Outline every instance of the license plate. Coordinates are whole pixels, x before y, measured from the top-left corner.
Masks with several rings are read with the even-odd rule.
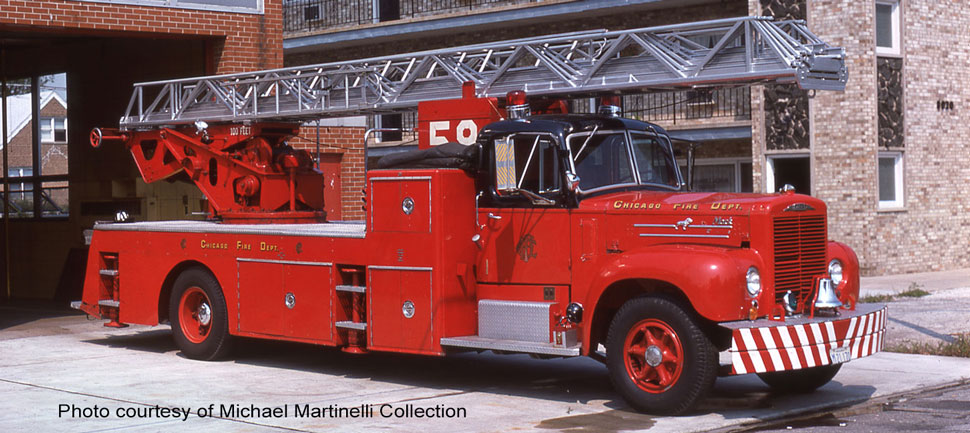
[[[839,347],[831,350],[830,355],[831,363],[835,364],[847,362],[851,359],[851,353],[849,347]]]

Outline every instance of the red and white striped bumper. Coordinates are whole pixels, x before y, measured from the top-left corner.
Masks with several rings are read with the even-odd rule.
[[[840,310],[838,317],[789,318],[784,322],[766,320],[729,322],[719,324],[732,330],[732,345],[730,350],[732,361],[731,375],[802,369],[842,362],[871,355],[881,350],[886,324],[886,306],[881,304],[859,304],[855,311]]]

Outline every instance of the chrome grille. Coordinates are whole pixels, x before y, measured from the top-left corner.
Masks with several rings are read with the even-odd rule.
[[[786,216],[774,218],[774,239],[775,291],[776,302],[781,302],[786,292],[790,290],[796,295],[800,306],[810,293],[814,277],[826,273],[826,219],[824,215],[813,215],[809,216]]]

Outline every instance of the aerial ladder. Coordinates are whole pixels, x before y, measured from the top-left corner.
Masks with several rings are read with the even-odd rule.
[[[211,217],[234,223],[323,222],[323,177],[314,168],[309,152],[290,148],[285,141],[298,134],[302,123],[325,118],[393,113],[414,110],[419,104],[471,96],[491,107],[494,119],[503,117],[498,106],[510,91],[526,91],[530,97],[563,98],[614,95],[669,89],[765,83],[794,83],[807,90],[843,90],[847,79],[844,49],[827,45],[809,30],[804,21],[774,21],[769,17],[744,17],[616,31],[596,30],[535,37],[356,60],[292,67],[264,71],[137,83],[118,129],[95,128],[90,141],[96,147],[106,140],[126,143],[146,183],[163,179],[184,171],[208,198]],[[419,124],[426,127],[428,119],[419,114]]]

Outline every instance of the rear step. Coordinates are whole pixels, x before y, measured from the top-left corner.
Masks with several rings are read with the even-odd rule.
[[[460,337],[441,338],[440,342],[441,346],[485,350],[539,354],[569,357],[580,356],[581,343],[577,343],[568,347],[557,346],[552,343],[544,343],[514,340],[507,340],[488,338],[477,336],[466,336]]]

